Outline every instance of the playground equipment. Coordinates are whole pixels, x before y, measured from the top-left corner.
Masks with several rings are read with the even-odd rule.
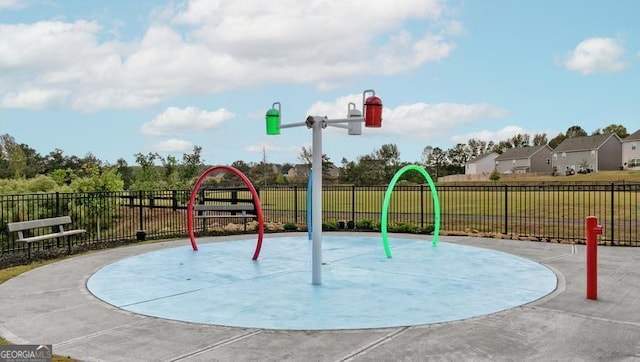
[[[586,285],[586,299],[597,300],[597,235],[601,235],[603,231],[603,227],[599,225],[597,217],[593,216],[588,216],[586,219],[586,262],[587,266]]]
[[[312,181],[313,171],[314,170],[310,169],[307,187],[307,212],[306,210],[307,219],[308,239],[312,241],[312,226],[313,228],[312,219]]]
[[[304,122],[281,124],[281,104],[276,101],[266,114],[266,127],[267,135],[279,135],[281,129],[305,126],[312,130],[312,170],[322,170],[322,130],[329,126],[347,129],[350,135],[361,135],[361,123],[365,122],[365,127],[379,128],[382,124],[382,100],[376,96],[374,90],[364,90],[363,95],[363,115],[355,108],[355,104],[351,103],[348,106],[347,118],[337,119],[329,119],[325,116],[308,116]],[[316,225],[312,232],[312,284],[321,285],[322,243],[322,172],[314,172],[312,179],[312,225]]]
[[[231,166],[215,166],[206,170],[198,179],[195,184],[191,194],[187,209],[187,228],[193,250],[197,252],[198,248],[195,240],[193,224],[195,211],[194,208],[195,201],[199,188],[208,175],[214,172],[221,170],[229,171],[239,177],[250,190],[255,207],[256,215],[258,219],[258,240],[252,260],[257,260],[260,252],[264,233],[264,218],[258,194],[256,190],[250,181],[242,172]]]
[[[428,183],[430,188],[434,204],[435,219],[434,232],[432,246],[436,247],[440,229],[440,210],[439,201],[435,186],[430,176],[422,167],[415,165],[407,165],[396,172],[389,185],[385,194],[382,209],[381,230],[384,248],[387,258],[391,258],[392,256],[388,243],[387,230],[387,222],[388,208],[393,189],[399,178],[406,172],[410,170],[415,170],[420,172],[424,176]]]

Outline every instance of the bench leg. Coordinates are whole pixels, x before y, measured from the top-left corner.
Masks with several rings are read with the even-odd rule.
[[[68,235],[67,237],[68,253],[69,254],[73,253],[72,252],[72,243],[71,245],[72,240],[71,239],[71,235]]]
[[[28,244],[28,259],[31,260],[32,256],[32,244],[30,241]]]

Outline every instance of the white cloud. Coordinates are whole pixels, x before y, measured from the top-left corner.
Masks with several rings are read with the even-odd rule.
[[[224,122],[234,118],[235,114],[223,108],[212,112],[199,109],[195,107],[180,108],[174,107],[169,107],[162,113],[155,117],[152,121],[145,123],[141,126],[142,133],[149,135],[162,135],[193,132],[204,131],[218,127]]]
[[[459,126],[466,125],[491,118],[504,118],[508,116],[509,112],[496,106],[488,104],[467,104],[445,103],[430,104],[422,103],[414,103],[416,104],[403,105],[396,108],[383,111],[383,127],[388,127],[388,132],[408,136],[433,139],[434,136],[442,135]]]
[[[11,9],[13,10],[22,8],[26,6],[27,6],[26,1],[24,0],[0,0],[0,10],[5,9]]]
[[[157,143],[149,147],[150,151],[155,152],[180,153],[184,153],[189,152],[193,149],[193,144],[187,140],[175,139],[171,139],[161,142]]]
[[[54,107],[60,104],[63,99],[67,96],[69,92],[64,90],[50,89],[29,89],[24,91],[6,93],[0,100],[0,107],[5,108],[17,108],[34,110],[35,109],[41,109],[49,107]]]
[[[504,118],[509,116],[509,112],[497,106],[483,103],[475,104],[440,103],[433,104],[421,103],[414,103],[391,108],[383,107],[383,120],[381,128],[363,128],[363,134],[368,133],[378,135],[392,134],[412,138],[418,138],[426,140],[436,140],[457,127],[473,124],[480,121],[488,119]],[[355,104],[357,109],[362,111],[362,94],[352,94],[338,98],[332,102],[319,101],[315,103],[308,109],[306,114],[322,116],[326,116],[330,119],[347,117],[347,107],[350,102]],[[333,133],[347,134],[343,129]],[[382,100],[384,106],[384,96],[379,95]]]
[[[492,141],[495,143],[509,139],[518,134],[528,134],[532,136],[535,134],[545,132],[529,131],[521,127],[513,125],[508,125],[496,131],[485,130],[463,134],[455,135],[451,137],[452,144],[465,143],[470,139],[477,139],[488,142]]]
[[[562,63],[566,68],[572,71],[576,71],[586,75],[597,73],[609,73],[622,71],[627,65],[622,58],[625,53],[625,50],[620,40],[612,38],[600,38],[596,37],[587,39],[579,43],[576,47],[566,58]]]
[[[241,3],[229,0],[191,0],[182,8],[164,8],[161,15],[137,38],[127,43],[113,40],[113,35],[96,22],[81,20],[73,22],[45,21],[28,24],[0,24],[0,72],[4,78],[0,86],[0,98],[28,87],[45,91],[67,88],[68,94],[59,102],[59,106],[84,111],[96,111],[115,108],[141,108],[156,104],[170,97],[208,94],[266,83],[294,84],[309,83],[326,90],[355,77],[370,74],[405,72],[448,56],[456,48],[450,37],[462,26],[448,17],[445,5],[440,0],[407,0],[399,2],[372,0],[364,6],[341,0],[303,2],[291,0],[275,2],[248,0]],[[407,24],[418,20],[426,25],[420,32]],[[18,1],[0,0],[5,7]]]

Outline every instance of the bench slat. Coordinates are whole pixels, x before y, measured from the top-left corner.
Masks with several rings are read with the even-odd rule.
[[[17,241],[21,241],[29,243],[44,240],[62,237],[79,234],[84,233],[87,231],[82,229],[76,229],[78,230],[73,230],[56,233],[51,234],[41,235],[25,238],[21,239],[17,239]]]
[[[47,227],[54,226],[71,223],[71,219],[70,216],[61,216],[63,217],[58,217],[26,221],[19,222],[7,223],[8,231],[12,232],[16,231],[20,231],[37,228]]]
[[[240,204],[236,205],[203,205],[199,204],[194,206],[194,210],[199,211],[253,211],[255,206],[250,204],[244,205]]]
[[[242,219],[251,218],[255,218],[258,216],[254,215],[246,214],[244,215],[198,215],[194,217],[197,219],[217,218],[244,218]]]

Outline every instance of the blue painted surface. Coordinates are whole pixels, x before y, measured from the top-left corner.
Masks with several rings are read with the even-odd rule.
[[[542,265],[523,258],[491,250],[442,242],[434,249],[428,241],[393,238],[394,258],[388,260],[381,249],[379,237],[344,237],[324,236],[323,241],[323,285],[311,285],[311,242],[303,237],[265,238],[259,261],[252,261],[250,257],[255,243],[254,239],[202,244],[199,252],[194,252],[188,245],[134,256],[103,267],[90,278],[87,284],[90,291],[99,298],[118,307],[137,313],[170,319],[201,323],[242,327],[304,330],[376,328],[426,324],[463,319],[504,310],[536,300],[556,290],[556,275]]]

